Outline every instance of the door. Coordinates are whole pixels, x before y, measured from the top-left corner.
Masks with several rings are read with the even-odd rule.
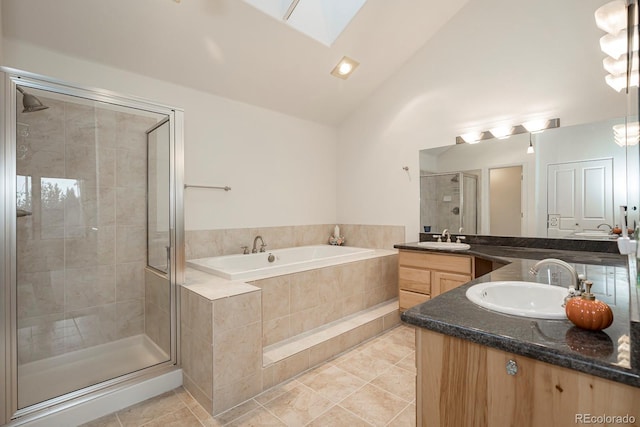
[[[547,206],[548,224],[547,233],[548,237],[561,237],[584,231],[597,230],[598,225],[605,223],[613,225],[614,221],[613,206],[613,158],[555,164],[548,165],[548,172],[547,181],[548,185]]]
[[[522,236],[522,176],[523,170],[521,165],[517,166],[489,169],[490,223],[490,234],[501,236]]]
[[[17,396],[15,408],[23,413],[49,406],[51,399],[62,400],[81,389],[92,390],[101,383],[171,361],[171,303],[168,276],[155,287],[156,278],[147,269],[148,249],[147,177],[148,173],[147,130],[157,123],[168,123],[166,114],[91,99],[86,92],[81,96],[57,88],[35,85],[17,86],[15,113],[15,152],[6,161],[15,172],[9,192],[14,195],[11,204],[15,206],[15,324]],[[162,215],[156,215],[152,231],[164,237],[163,246],[170,245],[168,237],[168,151],[167,124],[161,149],[155,150],[163,166],[155,180],[154,206],[162,205]],[[36,97],[38,109],[28,109],[24,98],[28,92],[31,104]],[[166,255],[160,267],[167,268]]]

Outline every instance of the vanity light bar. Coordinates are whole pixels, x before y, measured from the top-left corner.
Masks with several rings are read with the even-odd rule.
[[[534,120],[526,122],[522,124],[512,126],[509,134],[505,135],[499,131],[499,135],[492,134],[492,131],[470,132],[461,136],[456,136],[456,144],[462,144],[466,143],[473,144],[484,140],[496,138],[503,139],[507,138],[512,135],[527,133],[534,133],[541,132],[547,129],[557,128],[560,127],[560,118],[554,118],[547,120]]]

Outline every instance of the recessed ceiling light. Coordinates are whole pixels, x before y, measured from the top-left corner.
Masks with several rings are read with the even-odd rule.
[[[359,64],[358,62],[346,56],[344,56],[333,69],[330,74],[336,77],[343,79],[347,79],[353,72]]]

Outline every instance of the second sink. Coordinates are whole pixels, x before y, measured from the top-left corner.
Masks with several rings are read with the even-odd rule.
[[[475,304],[493,311],[517,316],[544,319],[566,319],[564,304],[564,299],[568,294],[568,290],[561,287],[534,282],[514,281],[498,281],[477,284],[471,287],[466,291],[466,297]]]
[[[468,250],[470,247],[470,245],[465,243],[445,242],[419,242],[418,245],[422,247],[433,249],[456,250]]]

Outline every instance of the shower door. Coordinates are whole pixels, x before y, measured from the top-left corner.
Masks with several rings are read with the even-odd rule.
[[[174,141],[171,112],[158,111],[125,99],[35,81],[7,77],[4,90],[16,89],[13,115],[15,134],[6,133],[5,148],[4,170],[15,172],[5,180],[5,200],[16,208],[9,209],[15,229],[5,235],[5,247],[13,248],[13,259],[8,265],[11,270],[10,313],[4,317],[11,326],[12,377],[14,384],[12,413],[29,412],[71,399],[132,376],[149,367],[175,363],[175,268],[171,267],[176,261],[171,249],[175,244],[175,204],[172,145]],[[148,199],[154,200],[154,225],[161,218],[164,272],[160,277],[150,266]],[[160,165],[163,177],[155,181],[154,194],[148,194],[149,154],[147,148],[147,130],[157,128],[163,142],[162,159],[154,155],[155,169]],[[27,104],[35,102],[38,108],[28,108]]]

